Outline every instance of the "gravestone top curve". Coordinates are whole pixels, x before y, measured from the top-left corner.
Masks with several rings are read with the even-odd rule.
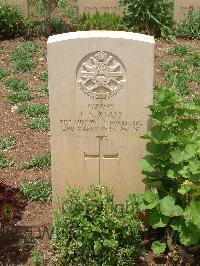
[[[48,40],[48,44],[56,42],[64,41],[68,40],[94,38],[107,38],[120,39],[124,39],[128,40],[129,39],[131,40],[145,42],[155,44],[155,42],[154,37],[147,35],[136,33],[121,31],[76,31],[78,32],[73,32],[61,34],[50,36]]]

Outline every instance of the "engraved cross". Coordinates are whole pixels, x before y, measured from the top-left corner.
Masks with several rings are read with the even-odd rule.
[[[107,155],[103,154],[101,150],[101,144],[104,138],[105,140],[106,136],[96,136],[98,139],[99,145],[99,149],[98,154],[88,154],[84,152],[84,158],[85,160],[92,159],[98,159],[99,163],[98,167],[99,169],[99,184],[101,184],[101,166],[102,160],[110,159],[114,159],[114,160],[118,159],[118,153]]]

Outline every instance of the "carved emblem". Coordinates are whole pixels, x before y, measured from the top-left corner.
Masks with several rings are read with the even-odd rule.
[[[110,53],[103,51],[98,51],[87,56],[81,61],[77,70],[77,82],[80,89],[91,98],[100,99],[105,99],[110,98],[117,94],[124,86],[126,81],[124,78],[125,74],[125,70],[122,62],[115,56]]]

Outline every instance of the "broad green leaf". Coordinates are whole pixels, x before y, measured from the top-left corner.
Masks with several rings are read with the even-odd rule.
[[[141,167],[143,171],[148,172],[154,171],[154,165],[152,165],[153,161],[152,163],[150,157],[147,157],[147,156],[141,160]]]
[[[146,184],[146,185],[158,188],[161,187],[162,183],[160,180],[157,180],[149,178],[144,178],[146,179],[143,179],[144,184]]]
[[[151,226],[155,229],[161,227],[165,227],[168,223],[170,219],[170,218],[163,215],[159,212],[156,210],[152,212],[149,217],[149,222]]]
[[[183,214],[183,210],[180,206],[176,205],[175,204],[175,199],[170,196],[166,196],[166,197],[160,200],[160,210],[163,215],[166,216],[172,217],[177,216],[181,216]]]
[[[95,255],[99,255],[102,249],[102,245],[100,241],[96,240],[98,241],[95,241],[94,247],[94,251]]]
[[[200,230],[200,201],[195,200],[194,199],[186,209],[183,215],[184,215],[185,221],[186,219],[186,224],[190,222],[194,223]]]
[[[170,168],[167,172],[167,176],[172,179],[177,179],[177,176],[176,176],[174,171],[171,169]]]
[[[162,243],[158,241],[154,241],[152,244],[151,248],[154,254],[157,255],[158,255],[164,252],[166,248],[166,243]]]
[[[184,183],[182,184],[181,185],[179,189],[178,188],[178,193],[181,193],[179,194],[184,195],[191,191],[191,190],[193,186],[193,184],[191,183]]]
[[[140,211],[143,211],[147,209],[153,209],[157,204],[158,206],[159,201],[159,198],[157,194],[149,190],[145,191],[143,195],[140,195],[140,202],[139,207]]]
[[[189,227],[183,226],[181,227],[181,231],[179,235],[180,240],[181,244],[186,245],[184,246],[188,246],[197,245],[200,241],[200,232],[191,230]]]

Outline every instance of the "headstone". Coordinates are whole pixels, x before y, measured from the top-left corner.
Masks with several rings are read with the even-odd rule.
[[[96,0],[78,0],[77,3],[78,10],[79,16],[82,15],[83,15],[83,13],[89,14],[93,14],[98,11],[100,13],[117,13],[115,14],[120,15],[124,12],[122,12],[122,8],[120,6],[119,0],[100,0],[102,1]]]
[[[67,187],[77,185],[85,190],[92,184],[99,184],[113,188],[114,196],[117,201],[125,199],[129,193],[144,191],[143,178],[140,167],[140,160],[145,153],[145,141],[139,137],[146,133],[149,119],[147,106],[152,103],[154,67],[154,38],[146,35],[125,32],[93,31],[89,32],[79,32],[62,34],[50,37],[48,41],[48,57],[49,79],[50,107],[51,141],[53,199],[55,203],[58,196],[65,196]]]
[[[28,5],[28,0],[0,0],[0,3],[4,3],[6,2],[11,5],[16,6],[18,6],[22,11],[25,16],[28,17],[28,8],[29,10]]]
[[[174,0],[174,19],[175,21],[179,21],[184,19],[187,18],[187,14],[190,9],[193,8],[195,9],[200,8],[200,0]]]

